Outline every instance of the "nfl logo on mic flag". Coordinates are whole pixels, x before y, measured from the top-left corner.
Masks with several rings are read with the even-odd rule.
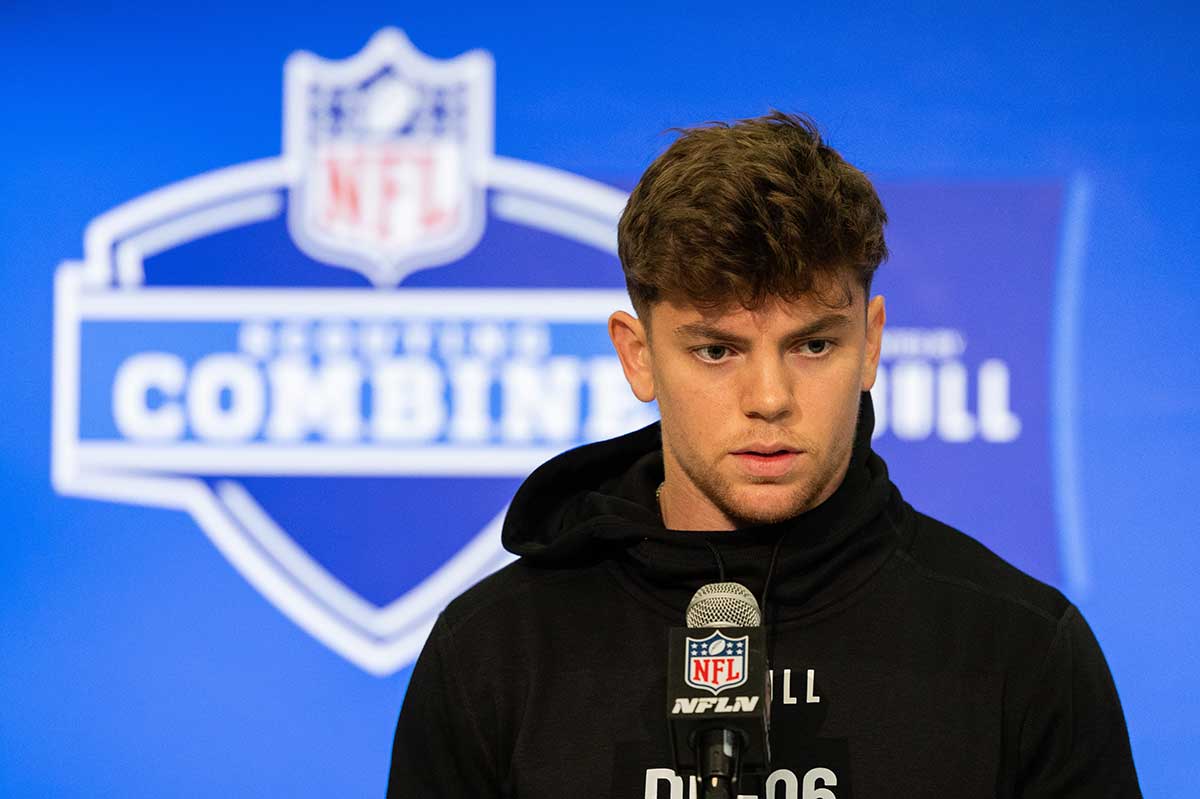
[[[747,678],[747,661],[748,635],[732,639],[718,631],[703,639],[687,637],[686,683],[694,687],[706,689],[716,695],[725,690],[744,684]]]

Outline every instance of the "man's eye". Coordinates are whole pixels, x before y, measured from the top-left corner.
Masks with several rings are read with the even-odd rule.
[[[832,342],[828,340],[822,340],[821,339],[805,341],[801,346],[803,353],[807,355],[821,355],[828,351],[832,346]]]
[[[730,348],[722,345],[708,345],[695,350],[700,359],[707,362],[717,362],[725,359],[731,352]]]

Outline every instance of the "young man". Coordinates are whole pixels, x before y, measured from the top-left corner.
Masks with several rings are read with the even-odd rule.
[[[635,396],[658,403],[662,422],[626,436],[569,451],[541,466],[519,489],[504,524],[504,543],[522,558],[465,593],[442,614],[415,668],[396,731],[388,797],[684,797],[686,783],[674,774],[666,718],[667,629],[682,625],[687,602],[699,586],[726,578],[749,587],[763,607],[774,687],[771,715],[772,772],[743,782],[742,795],[796,799],[867,797],[1140,797],[1118,698],[1100,649],[1078,611],[1059,592],[1017,571],[969,537],[911,509],[889,480],[884,462],[869,448],[874,416],[870,399],[885,319],[884,299],[869,296],[873,273],[886,255],[883,209],[869,180],[825,144],[807,120],[774,113],[767,117],[686,131],[646,172],[630,198],[619,228],[620,256],[637,318],[619,311],[610,317],[609,331]]]

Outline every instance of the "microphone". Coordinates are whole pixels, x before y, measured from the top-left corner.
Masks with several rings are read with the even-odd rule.
[[[706,799],[725,799],[736,796],[743,770],[765,772],[769,766],[769,691],[764,632],[757,602],[746,587],[729,581],[701,586],[687,606],[686,627],[670,629],[668,676],[668,715],[676,772],[694,774],[700,781],[700,795]]]
[[[761,626],[761,614],[753,594],[744,586],[735,582],[723,582],[704,585],[696,591],[689,603],[685,615],[686,625],[690,628],[756,627]]]

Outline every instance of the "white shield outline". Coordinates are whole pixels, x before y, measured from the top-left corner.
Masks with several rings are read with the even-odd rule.
[[[439,291],[355,289],[180,289],[143,286],[143,259],[197,238],[276,217],[282,212],[282,193],[293,184],[294,168],[286,158],[271,158],[229,167],[169,185],[116,207],[91,221],[84,234],[84,262],[65,261],[56,272],[52,434],[52,483],[64,495],[187,511],[238,572],[289,618],[335,652],[379,677],[392,674],[414,660],[444,603],[512,558],[500,545],[499,528],[504,508],[438,571],[384,609],[370,605],[316,563],[268,518],[236,481],[222,481],[213,492],[202,479],[156,474],[155,453],[134,452],[123,459],[85,449],[79,439],[80,340],[82,319],[187,314],[226,316],[241,303],[273,302],[301,313],[341,304],[352,311],[428,303],[432,295],[465,313],[484,308],[536,308],[563,318],[591,319],[602,309],[628,308],[628,298],[621,290]],[[543,230],[616,254],[616,223],[626,201],[625,193],[607,185],[540,165],[495,156],[488,164],[485,180],[494,193],[491,212],[508,221]],[[526,474],[555,450],[532,448],[511,453],[503,473]],[[418,460],[401,451],[373,473],[413,474]],[[475,455],[445,452],[445,473],[465,474]]]
[[[332,266],[357,270],[378,286],[394,286],[414,271],[453,262],[474,248],[482,236],[486,220],[484,201],[487,164],[494,150],[494,64],[490,54],[478,49],[447,60],[432,59],[416,49],[402,31],[389,27],[376,33],[360,52],[343,60],[330,60],[302,50],[291,55],[285,63],[283,155],[293,162],[298,178],[293,187],[287,218],[289,231],[298,247],[311,256]],[[372,247],[357,247],[344,238],[324,234],[306,222],[307,196],[309,114],[305,89],[314,81],[343,84],[364,80],[387,66],[399,66],[405,73],[433,82],[463,81],[468,86],[468,133],[464,152],[467,185],[461,222],[450,234],[400,253],[383,253]]]

